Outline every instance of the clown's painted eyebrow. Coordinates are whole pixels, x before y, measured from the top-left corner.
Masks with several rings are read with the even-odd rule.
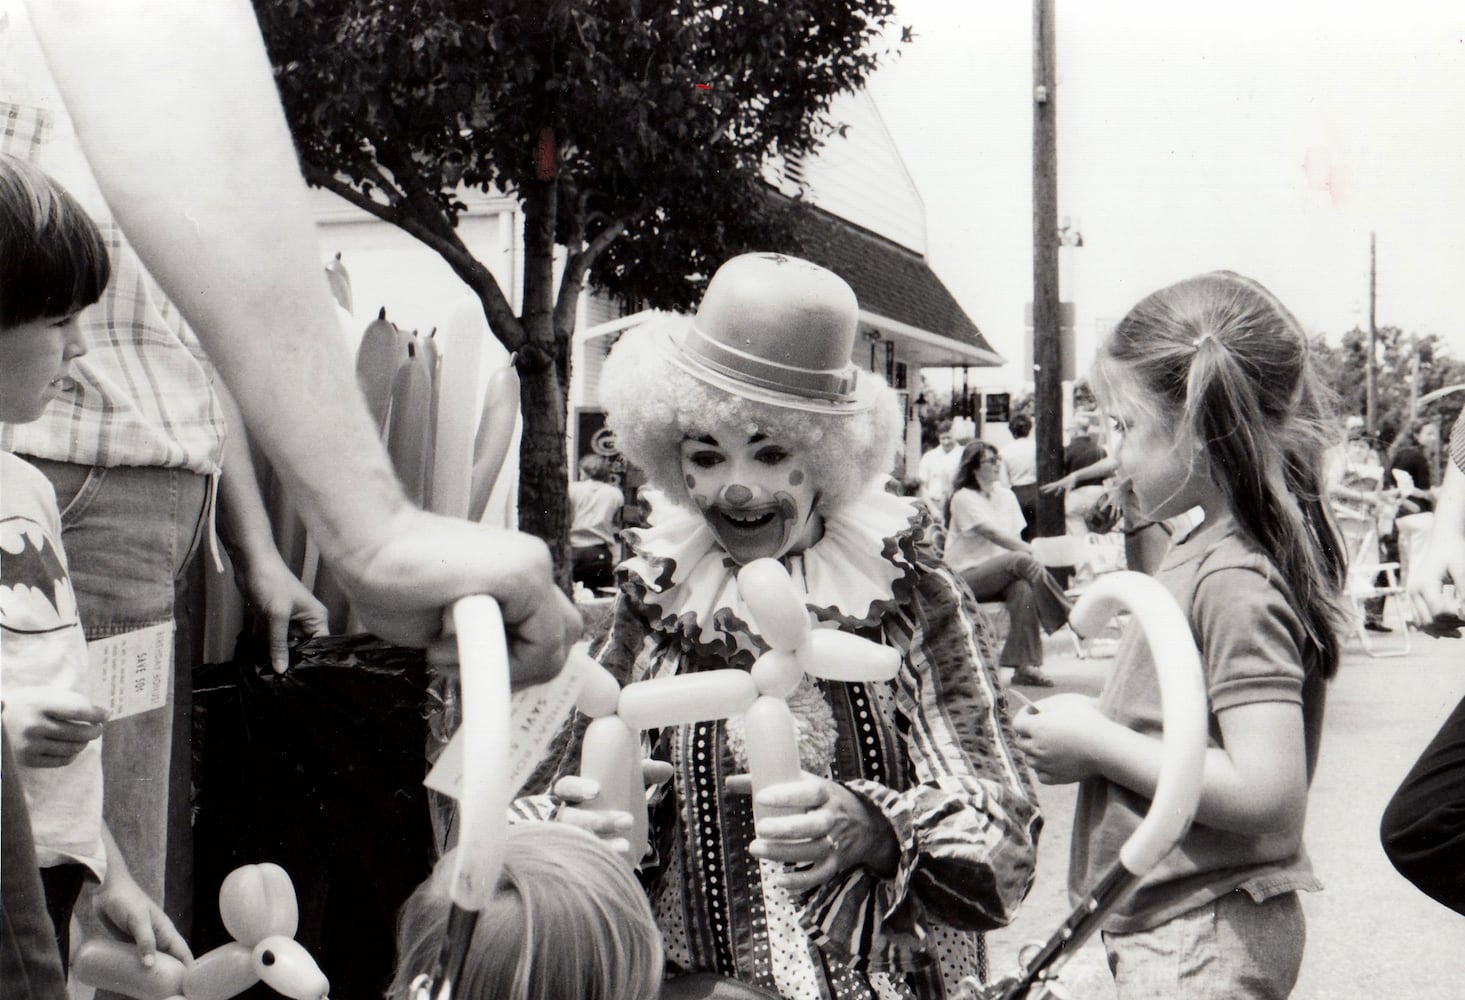
[[[704,435],[689,439],[696,443],[699,443],[714,447],[720,447],[719,443],[715,438],[710,435]]]
[[[750,445],[758,443],[766,439],[767,435],[763,433],[756,433],[749,438],[747,443]]]

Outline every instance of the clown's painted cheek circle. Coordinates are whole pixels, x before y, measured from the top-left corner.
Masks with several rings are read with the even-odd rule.
[[[685,482],[686,486],[689,491],[694,490],[696,485],[695,478],[690,475],[685,475]]]
[[[805,475],[802,469],[795,469],[790,472],[788,479],[789,485],[793,487],[799,487],[804,481]]]

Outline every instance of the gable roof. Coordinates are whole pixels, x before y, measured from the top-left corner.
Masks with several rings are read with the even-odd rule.
[[[909,328],[906,333],[921,331],[934,336],[922,337],[920,366],[1003,365],[1006,360],[992,348],[922,255],[809,204],[801,202],[794,207],[797,214],[796,230],[802,256],[837,273],[854,288],[865,321],[878,328],[882,319]],[[949,342],[943,356],[941,341]]]

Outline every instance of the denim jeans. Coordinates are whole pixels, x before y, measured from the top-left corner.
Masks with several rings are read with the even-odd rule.
[[[1010,619],[1008,635],[997,662],[1001,666],[1037,666],[1043,663],[1040,627],[1051,634],[1066,622],[1071,605],[1055,580],[1034,557],[1025,553],[1010,551],[989,558],[959,573],[978,601],[1003,599]]]
[[[1102,933],[1120,1000],[1280,1000],[1289,996],[1298,979],[1305,943],[1305,921],[1297,892],[1287,892],[1259,902],[1245,891],[1235,890],[1220,899],[1180,915],[1153,929],[1131,933]]]
[[[207,478],[184,470],[136,467],[105,468],[27,458],[53,482],[61,514],[62,536],[84,629],[89,641],[175,620],[175,601],[182,607],[184,574],[206,528]],[[104,816],[134,878],[145,892],[162,903],[167,850],[170,768],[176,689],[188,686],[191,667],[174,644],[174,688],[165,707],[106,724],[103,738]]]

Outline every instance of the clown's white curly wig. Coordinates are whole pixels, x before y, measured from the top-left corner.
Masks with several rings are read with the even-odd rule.
[[[820,495],[821,510],[833,511],[885,477],[892,466],[901,429],[901,416],[897,394],[876,375],[861,371],[860,378],[874,378],[881,386],[875,406],[859,413],[816,413],[746,399],[702,382],[670,359],[667,331],[691,321],[681,316],[653,321],[624,334],[612,350],[602,370],[600,397],[619,450],[646,474],[651,485],[677,504],[689,502],[679,458],[683,439],[708,434],[717,425],[739,426],[750,436],[762,432],[799,452]]]

